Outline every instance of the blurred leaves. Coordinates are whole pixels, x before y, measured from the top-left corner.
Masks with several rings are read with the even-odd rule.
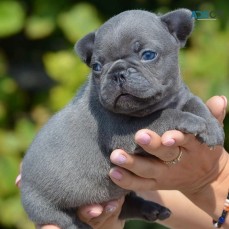
[[[219,22],[218,20],[209,22],[210,21],[202,21],[198,23],[194,32],[191,37],[192,48],[188,50],[181,50],[180,58],[181,68],[182,73],[183,77],[194,93],[195,93],[205,100],[209,98],[210,96],[218,94],[219,95],[225,95],[228,99],[229,97],[229,44],[228,40],[229,36],[229,27],[225,30],[219,30]]]
[[[0,37],[9,36],[14,34],[20,31],[23,27],[24,26],[25,12],[22,6],[18,2],[9,0],[4,0],[0,1]]]
[[[55,24],[54,20],[51,19],[53,18],[48,17],[30,16],[32,17],[28,18],[25,26],[25,32],[28,37],[32,39],[38,39],[43,38],[48,36],[53,32],[55,28]]]
[[[84,3],[80,3],[72,7],[70,10],[60,14],[58,18],[58,23],[67,38],[73,43],[81,37],[85,35],[89,32],[93,31],[99,27],[101,23],[99,19],[98,18],[98,14],[95,8],[88,4]]]
[[[47,53],[44,57],[44,62],[48,73],[54,80],[59,83],[50,90],[50,106],[54,110],[58,110],[62,107],[69,101],[73,98],[75,92],[79,87],[86,79],[86,77],[89,72],[89,70],[87,66],[81,62],[79,58],[77,58],[72,49],[71,51],[62,51],[54,53]]]
[[[10,196],[12,197],[5,198],[3,202],[0,198],[0,222],[8,228],[26,229],[30,229],[34,228],[34,226],[32,222],[28,220],[23,209],[21,205],[21,202],[18,196]]]
[[[18,161],[11,155],[0,155],[1,160],[0,161],[0,181],[1,179],[0,188],[1,192],[0,193],[0,197],[2,198],[12,196],[10,195],[15,194],[16,190],[16,187],[12,189],[12,183],[16,182],[15,181],[15,176],[17,175],[18,171],[18,169],[16,169],[18,166]]]
[[[125,225],[124,229],[167,229],[167,227],[165,227],[156,223],[148,223],[143,221],[137,220],[131,220],[129,221],[125,224]]]

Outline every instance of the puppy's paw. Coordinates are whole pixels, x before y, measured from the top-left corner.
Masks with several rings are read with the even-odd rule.
[[[219,145],[223,146],[224,142],[225,135],[224,132],[223,128],[217,123],[215,122],[211,122],[213,123],[208,123],[207,127],[207,131],[199,134],[196,136],[199,141],[206,144],[210,147],[215,147],[213,146]]]
[[[145,201],[145,202],[142,207],[141,211],[142,217],[144,220],[151,221],[151,222],[155,221],[159,219],[159,220],[163,220],[167,218],[171,215],[171,211],[167,208],[160,205],[156,203],[148,201]]]
[[[176,129],[185,133],[192,134],[193,134],[196,136],[198,136],[207,132],[207,124],[206,120],[202,118],[197,116],[190,113],[184,113],[180,118],[179,116],[175,122],[177,122],[176,126],[175,130]]]
[[[185,113],[184,115],[180,117],[177,121],[176,129],[181,131],[185,133],[194,134],[199,141],[206,144],[210,147],[213,147],[217,145],[223,145],[224,143],[224,139],[225,135],[222,127],[215,118],[210,119],[207,121],[203,118],[192,114],[190,113]]]

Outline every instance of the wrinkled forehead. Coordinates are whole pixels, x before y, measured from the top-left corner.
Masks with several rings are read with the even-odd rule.
[[[167,44],[170,36],[166,28],[158,16],[152,13],[139,11],[129,11],[131,12],[126,12],[110,19],[97,31],[95,43],[95,47],[99,48],[97,52],[107,52],[105,51],[114,52],[122,52],[120,51],[127,52],[124,48],[128,49],[134,45],[138,42],[142,47],[146,44],[152,43],[156,46],[161,46],[165,45],[164,42]]]

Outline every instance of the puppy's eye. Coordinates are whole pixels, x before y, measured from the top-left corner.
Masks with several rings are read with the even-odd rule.
[[[142,54],[142,60],[145,61],[150,61],[156,58],[157,54],[156,52],[152,51],[144,51]]]
[[[92,66],[93,71],[98,72],[100,72],[102,69],[102,65],[99,63],[94,63]]]

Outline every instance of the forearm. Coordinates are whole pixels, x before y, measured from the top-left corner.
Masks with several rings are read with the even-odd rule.
[[[204,211],[210,215],[213,219],[218,220],[222,213],[222,211],[224,207],[224,203],[228,193],[229,189],[229,157],[227,152],[223,149],[222,148],[223,152],[222,155],[218,162],[217,163],[216,168],[216,172],[217,176],[213,176],[213,180],[205,185],[197,192],[191,192],[185,191],[183,192],[186,197],[187,197],[195,204]],[[229,216],[227,216],[225,222],[221,228],[228,228],[229,226]],[[219,153],[217,152],[211,152],[214,153]]]
[[[228,193],[229,187],[229,154],[221,147],[217,147],[211,151],[206,147],[207,152],[207,156],[212,157],[212,155],[220,155],[216,161],[206,167],[202,167],[199,174],[194,172],[190,179],[194,178],[192,184],[180,189],[181,192],[175,191],[171,191],[145,192],[147,193],[142,195],[147,198],[155,201],[169,208],[172,212],[171,217],[167,220],[159,222],[174,229],[183,229],[185,224],[186,229],[199,228],[208,229],[213,228],[212,219],[218,220],[222,213],[224,207],[224,203]],[[229,228],[229,214],[225,222],[221,228]],[[194,152],[186,152],[190,154]],[[194,164],[192,169],[195,169]],[[208,158],[201,158],[206,160]],[[203,170],[207,170],[204,173]],[[203,176],[200,174],[206,174]]]
[[[179,229],[184,229],[182,228],[189,229],[197,228],[206,229],[212,229],[212,219],[207,213],[203,211],[195,205],[180,192],[173,190],[161,190],[157,191],[152,191],[140,193],[140,195],[149,200],[154,201],[169,208],[172,212],[171,216],[167,219],[162,221],[158,221],[158,223],[168,227],[168,228]]]

